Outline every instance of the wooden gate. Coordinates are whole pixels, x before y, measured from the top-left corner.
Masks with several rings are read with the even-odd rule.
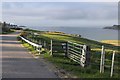
[[[90,47],[86,45],[81,45],[76,43],[70,42],[68,42],[67,49],[68,47],[67,54],[68,52],[68,57],[74,61],[78,63],[83,67],[87,66],[88,64],[89,66],[90,60]]]
[[[51,54],[54,55],[58,53],[60,55],[65,55],[63,56],[67,57],[67,42],[63,41],[53,40],[51,40],[51,48],[52,46],[51,50]]]

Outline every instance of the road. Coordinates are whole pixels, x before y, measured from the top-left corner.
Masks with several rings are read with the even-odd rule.
[[[26,48],[25,48],[21,45],[19,41],[17,41],[16,36],[20,33],[18,32],[13,32],[15,33],[4,35],[0,35],[2,37],[2,41],[1,39],[0,43],[2,43],[1,47],[2,45],[2,78],[57,78],[57,77],[52,70],[49,69],[49,66],[46,65],[45,62],[44,62],[39,59],[37,59],[33,58],[33,57]]]

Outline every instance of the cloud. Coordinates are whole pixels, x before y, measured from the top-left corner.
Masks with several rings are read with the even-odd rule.
[[[54,9],[35,9],[37,10],[32,9],[28,10],[24,9],[20,10],[18,9],[14,10],[16,9],[12,10],[3,10],[3,14],[5,15],[18,16],[32,16],[37,17],[41,16],[46,18],[44,19],[61,19],[65,20],[80,19],[113,19],[117,18],[117,10],[113,9],[114,10],[108,9],[110,10],[102,9],[96,9],[98,10],[94,9],[85,10],[81,9],[60,9],[62,10]]]
[[[10,3],[4,3],[3,6],[3,17],[6,21],[9,17],[9,20],[12,20],[13,17],[16,22],[23,21],[21,22],[25,21],[26,22],[28,20],[34,20],[35,23],[39,21],[36,20],[42,21],[44,23],[49,24],[49,22],[53,23],[53,25],[57,23],[58,24],[62,23],[63,24],[67,24],[68,21],[71,22],[75,23],[75,21],[86,21],[87,24],[87,21],[91,21],[90,20],[95,22],[98,23],[98,22],[102,23],[104,23],[99,21],[107,21],[107,23],[113,21],[114,23],[116,19],[117,20],[118,17],[117,6],[114,5],[117,3],[12,3],[8,2]],[[81,25],[78,23],[74,25]]]

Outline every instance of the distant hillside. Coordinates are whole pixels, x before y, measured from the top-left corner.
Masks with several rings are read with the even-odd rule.
[[[104,29],[109,29],[120,30],[120,25],[115,25],[108,27],[104,27]]]

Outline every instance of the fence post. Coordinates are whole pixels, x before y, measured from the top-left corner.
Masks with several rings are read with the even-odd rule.
[[[50,48],[51,54],[49,55],[53,55],[52,50],[53,45],[52,47],[53,42],[51,38],[51,50]]]
[[[41,52],[41,47],[39,45],[38,49],[39,51],[39,56]]]
[[[68,57],[68,42],[66,42],[66,48],[65,57]]]
[[[90,49],[91,51],[90,46],[85,45],[83,46],[82,55],[82,59],[81,57],[82,61],[81,63],[83,67],[88,66],[90,63]]]
[[[46,41],[44,41],[43,46],[44,44],[44,49],[46,46]]]
[[[69,41],[67,41],[67,56],[69,59]]]
[[[80,62],[82,67],[85,67],[86,57],[86,45],[83,45],[82,53]]]
[[[111,71],[110,77],[114,76],[113,75],[113,73],[114,63],[115,51],[113,51],[112,60]]]
[[[86,61],[85,66],[88,66],[90,63],[90,53],[91,49],[89,45],[88,47],[87,44],[85,49],[86,55]]]
[[[104,73],[104,67],[105,55],[105,50],[103,45],[102,47],[101,56],[100,69],[100,73]]]
[[[40,40],[39,38],[38,44],[40,45]]]

